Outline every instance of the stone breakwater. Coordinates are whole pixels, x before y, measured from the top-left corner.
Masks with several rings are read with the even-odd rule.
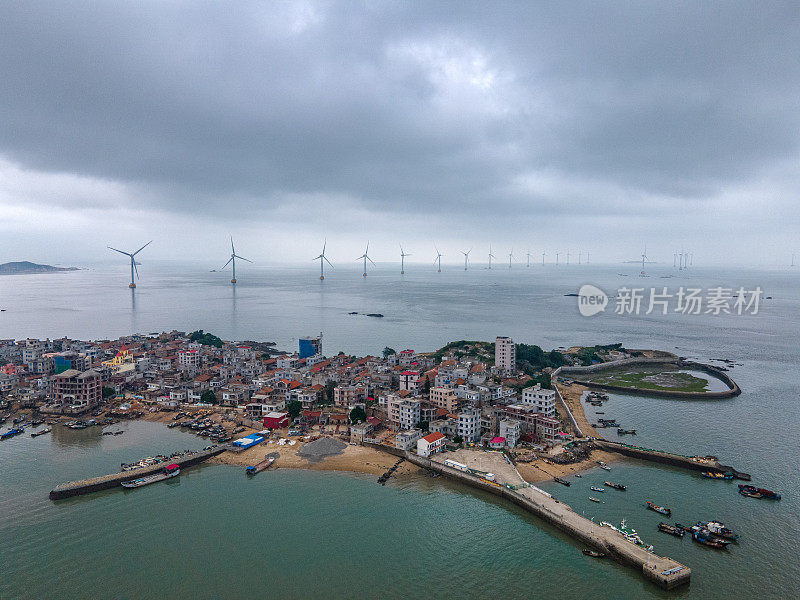
[[[131,480],[160,471],[167,463],[158,464],[141,468],[88,479],[65,483],[58,486],[49,493],[49,497],[52,501],[91,493],[120,486],[122,482]],[[170,461],[176,463],[182,468],[197,464],[217,455],[226,450],[222,445],[207,450],[198,452]]]

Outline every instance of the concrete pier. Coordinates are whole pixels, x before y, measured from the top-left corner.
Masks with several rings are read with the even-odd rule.
[[[525,484],[520,475],[519,482],[506,482],[516,490],[496,482],[492,482],[447,466],[441,462],[424,458],[408,452],[401,453],[391,448],[392,454],[403,455],[410,462],[424,468],[436,471],[448,477],[507,499],[587,545],[607,554],[622,563],[634,567],[647,579],[664,589],[672,589],[690,582],[691,574],[690,568],[668,557],[658,556],[632,543],[608,527],[601,526],[577,514],[568,506],[537,487]]]
[[[636,447],[623,443],[594,438],[593,443],[600,449],[614,452],[634,458],[683,468],[696,471],[706,471],[722,473],[729,471],[733,473],[734,477],[741,480],[750,481],[752,477],[748,474],[740,472],[731,467],[720,464],[717,460],[703,460],[693,457],[688,457],[655,450]]]
[[[49,493],[50,500],[57,500],[90,493],[120,486],[122,482],[132,480],[161,470],[169,463],[178,464],[182,468],[197,464],[226,450],[225,446],[218,446],[209,450],[199,452],[167,462],[141,468],[83,480],[65,483],[58,486]]]

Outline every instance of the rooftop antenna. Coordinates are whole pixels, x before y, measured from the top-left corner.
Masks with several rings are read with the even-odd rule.
[[[509,256],[509,269],[513,268],[512,267],[513,249],[514,248],[512,248],[508,256]]]
[[[441,272],[441,257],[443,256],[439,251],[435,244],[435,247],[437,255],[436,259],[434,261],[434,265],[437,265],[438,262],[438,272]]]
[[[134,252],[132,253],[125,252],[112,247],[108,246],[108,248],[130,257],[131,269],[131,282],[128,287],[135,290],[136,286],[134,279],[134,272],[137,279],[139,278],[138,271],[134,257],[137,254],[151,243],[152,243],[152,240]]]
[[[404,258],[407,256],[411,256],[411,254],[409,253],[405,253],[403,249],[402,245],[400,245],[401,253],[401,275],[404,274]]]
[[[367,244],[364,254],[356,259],[356,261],[363,259],[363,277],[367,277],[367,261],[375,265],[374,261],[368,256],[369,241]]]
[[[488,268],[489,268],[490,271],[492,267],[492,258],[495,258],[494,254],[493,256],[491,245],[490,245],[488,258],[489,264]]]
[[[472,249],[471,249],[466,252],[461,251],[465,258],[463,259],[465,260],[464,265],[464,270],[467,271],[468,269],[468,257]]]
[[[231,283],[234,284],[237,282],[236,275],[236,264],[235,262],[237,258],[244,261],[249,262],[253,262],[249,260],[236,254],[233,241],[231,235],[231,255],[229,259],[222,268],[223,270],[230,263],[232,263],[232,276]]]
[[[546,253],[544,250],[542,253],[542,266],[546,265],[545,264],[545,259]]]
[[[331,268],[334,268],[332,264],[328,259],[325,254],[326,248],[326,239],[324,242],[322,253],[313,259],[311,260],[320,260],[320,275],[319,279],[324,281],[324,263],[327,262]]]

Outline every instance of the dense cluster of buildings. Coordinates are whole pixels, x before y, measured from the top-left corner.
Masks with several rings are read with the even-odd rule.
[[[25,407],[36,407],[44,413],[77,415],[98,408],[105,396],[175,408],[183,406],[212,404],[237,410],[244,417],[273,428],[288,424],[290,412],[300,426],[333,423],[349,426],[348,415],[357,407],[362,407],[369,420],[352,427],[351,434],[362,441],[374,438],[378,430],[389,430],[397,447],[429,454],[441,448],[445,440],[502,448],[513,447],[520,443],[552,445],[561,439],[554,391],[525,383],[530,379],[516,369],[516,346],[509,337],[497,337],[494,364],[462,353],[446,355],[439,359],[409,349],[379,357],[371,356],[356,358],[341,354],[326,358],[322,353],[321,337],[301,338],[298,353],[274,355],[247,344],[224,342],[221,347],[201,344],[181,331],[152,335],[131,335],[113,341],[45,340],[0,340],[0,395]]]

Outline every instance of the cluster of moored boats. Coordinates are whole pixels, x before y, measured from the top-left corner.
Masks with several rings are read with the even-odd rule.
[[[130,471],[144,467],[156,465],[161,463],[196,454],[196,451],[186,450],[181,452],[176,452],[168,456],[164,455],[158,455],[144,458],[134,463],[121,463],[121,472]]]
[[[705,546],[717,549],[723,549],[728,545],[738,541],[739,536],[719,521],[711,521],[707,522],[699,522],[693,525],[687,527],[677,523],[674,525],[662,522],[658,526],[659,531],[681,538],[687,533],[691,534],[694,541]]]
[[[206,416],[201,416],[194,418],[179,420],[184,414],[180,413],[173,417],[173,421],[167,425],[171,428],[179,427],[188,429],[202,437],[206,437],[218,443],[223,443],[232,440],[234,434],[244,431],[245,427],[239,427],[229,432],[220,424],[215,423],[212,419]]]

